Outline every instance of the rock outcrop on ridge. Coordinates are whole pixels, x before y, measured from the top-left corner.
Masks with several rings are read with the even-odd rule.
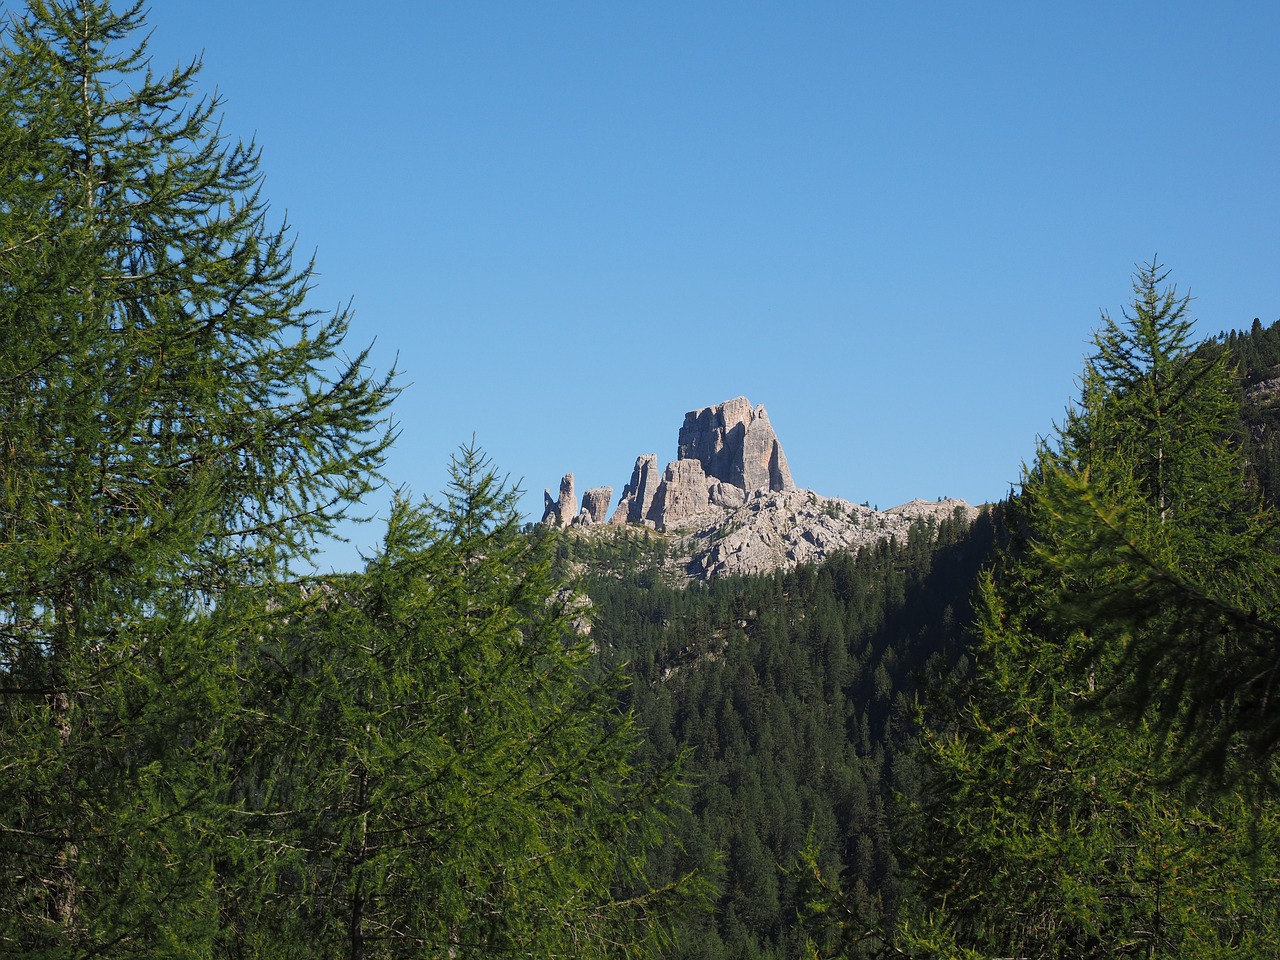
[[[694,460],[701,464],[706,475],[749,492],[757,490],[783,491],[795,488],[786,460],[763,405],[753,408],[746,398],[741,397],[687,413],[679,433],[678,460]]]
[[[720,520],[685,534],[679,541],[687,575],[696,579],[735,574],[758,574],[821,561],[833,553],[854,551],[893,537],[905,540],[912,526],[920,520],[939,520],[959,515],[971,522],[981,511],[956,498],[932,502],[912,501],[929,507],[909,512],[879,511],[838,498],[825,497],[811,491],[794,489],[776,492],[757,490],[740,508],[727,512]]]
[[[629,483],[624,486],[618,506],[611,520],[613,524],[628,523],[642,523],[647,520],[652,521],[652,507],[661,478],[657,471],[657,454],[647,454],[637,458]]]
[[[605,523],[608,519],[608,510],[612,497],[612,488],[607,486],[589,489],[582,496],[582,512],[591,523]]]
[[[893,537],[904,538],[915,522],[960,515],[971,522],[980,511],[961,500],[913,501],[883,512],[796,487],[784,453],[763,406],[754,407],[741,397],[687,413],[679,433],[677,456],[659,475],[657,454],[639,456],[608,525],[640,524],[666,535],[676,561],[686,575],[700,580],[719,575],[760,573],[821,560],[834,552],[853,550]],[[555,500],[548,489],[543,522],[557,526],[593,527],[603,524],[611,488],[596,488],[584,494],[581,511],[575,509],[572,474],[565,475]]]
[[[600,487],[587,490],[582,497],[580,510],[577,506],[574,490],[574,473],[568,473],[561,480],[558,497],[553,498],[549,489],[544,490],[544,512],[541,522],[552,526],[565,527],[577,524],[603,523],[607,521],[608,506],[612,498],[612,487]]]
[[[574,473],[568,473],[561,480],[558,497],[553,499],[549,489],[544,490],[544,513],[541,522],[555,526],[567,526],[577,517],[576,502],[574,491]]]
[[[780,491],[795,490],[785,455],[763,405],[754,408],[746,398],[742,397],[686,413],[679,435],[677,459],[669,463],[659,479],[656,454],[639,456],[611,523],[644,523],[660,530],[678,530],[697,524],[708,514],[741,506],[754,490]]]

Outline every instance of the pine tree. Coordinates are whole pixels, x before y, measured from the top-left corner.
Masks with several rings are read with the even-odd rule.
[[[217,922],[214,878],[226,837],[214,797],[227,774],[212,747],[234,714],[233,651],[244,626],[226,621],[232,591],[285,576],[373,483],[383,458],[391,382],[368,375],[365,354],[342,360],[348,313],[321,314],[308,305],[311,264],[294,267],[289,230],[268,225],[255,144],[230,141],[218,128],[218,100],[195,98],[198,62],[155,74],[147,57],[141,2],[117,12],[106,0],[32,0],[25,12],[13,12],[0,54],[0,404],[0,752],[0,942],[19,955],[161,955],[199,953]]]
[[[1095,676],[1102,693],[1096,700],[1137,722],[1152,722],[1186,754],[1185,769],[1222,778],[1241,749],[1264,764],[1280,743],[1280,714],[1275,688],[1280,676],[1273,652],[1280,637],[1280,553],[1277,549],[1277,518],[1248,483],[1238,430],[1240,407],[1232,369],[1225,351],[1195,351],[1190,341],[1189,298],[1160,287],[1167,275],[1153,262],[1135,275],[1133,308],[1121,326],[1106,318],[1085,373],[1081,408],[1069,414],[1058,449],[1044,449],[1027,486],[1026,509],[1035,534],[1029,545],[1039,567],[1034,575],[1053,592],[1045,608],[1058,627],[1082,629],[1095,640],[1085,656],[1104,649],[1119,653],[1111,667]]]
[[[1081,634],[1043,636],[1009,606],[997,581],[988,575],[982,584],[975,687],[955,727],[930,734],[925,755],[933,781],[908,845],[915,865],[916,908],[906,914],[903,947],[910,956],[942,958],[1004,956],[1047,958],[1120,957],[1253,957],[1265,954],[1280,934],[1275,884],[1280,874],[1280,810],[1246,792],[1209,793],[1172,777],[1175,762],[1149,727],[1127,728],[1108,716],[1081,712],[1080,705],[1090,694],[1090,675],[1074,665],[1092,643]]]
[[[1007,513],[1014,541],[980,591],[974,678],[955,721],[930,733],[925,754],[933,781],[912,841],[919,903],[906,923],[905,946],[917,956],[1136,957],[1252,957],[1266,951],[1280,933],[1274,889],[1280,874],[1280,813],[1261,785],[1275,767],[1221,759],[1234,781],[1211,790],[1183,777],[1189,749],[1204,756],[1193,686],[1184,673],[1214,663],[1213,656],[1175,665],[1165,645],[1190,658],[1214,644],[1218,634],[1200,632],[1162,577],[1225,597],[1271,568],[1264,518],[1251,503],[1229,427],[1236,421],[1226,360],[1191,351],[1186,298],[1160,286],[1165,275],[1152,263],[1135,276],[1135,300],[1122,325],[1105,318],[1084,376],[1081,405],[1069,412],[1056,444],[1044,446]]]
[[[648,851],[664,840],[669,772],[636,765],[640,738],[633,718],[618,707],[617,677],[594,677],[594,654],[573,595],[551,574],[554,540],[522,534],[514,490],[506,487],[477,449],[469,446],[453,459],[451,484],[441,502],[395,502],[383,548],[363,573],[320,584],[305,615],[295,609],[273,632],[277,696],[261,705],[262,725],[245,733],[243,752],[254,757],[243,793],[250,807],[259,781],[273,793],[261,796],[262,815],[248,820],[260,848],[279,850],[274,893],[240,907],[249,916],[234,953],[270,949],[282,956],[376,958],[460,955],[639,956],[669,933],[666,912],[675,893],[646,887],[642,871]]]

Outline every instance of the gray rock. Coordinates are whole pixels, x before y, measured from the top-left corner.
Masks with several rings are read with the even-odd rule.
[[[745,424],[741,457],[743,482],[740,486],[749,491],[764,489],[776,492],[796,489],[785,456],[762,404],[755,409],[751,420]]]
[[[693,518],[706,513],[710,504],[710,490],[712,482],[705,474],[701,463],[694,459],[681,459],[668,464],[654,501],[652,511],[659,529],[680,529],[688,525]]]
[[[720,523],[702,529],[687,541],[691,567],[699,578],[742,573],[763,573],[804,563],[816,563],[839,551],[853,551],[892,536],[905,536],[914,518],[880,513],[840,499],[823,497],[810,491],[795,489],[787,491],[759,491],[738,508],[727,512]]]
[[[735,485],[748,492],[760,489],[779,491],[795,488],[786,459],[763,405],[753,409],[747,398],[740,397],[725,402],[686,413],[678,438],[678,458],[699,460],[707,476]]]
[[[712,483],[709,493],[711,503],[716,506],[731,509],[735,509],[745,504],[747,497],[746,491],[741,488],[722,481]]]
[[[956,516],[972,521],[981,511],[960,500],[914,501],[884,512],[796,488],[780,445],[763,406],[753,408],[745,398],[736,399],[687,413],[679,437],[679,456],[659,475],[655,453],[639,457],[609,523],[634,523],[657,529],[668,545],[672,572],[696,579],[732,574],[771,572],[804,563],[817,563],[839,551],[851,551],[895,537],[905,538],[914,524]],[[570,473],[562,480],[558,499],[545,492],[544,522],[581,529],[582,536],[608,535],[606,531],[589,529],[603,521],[611,493],[610,488],[594,488],[584,493],[580,512],[574,515],[574,476]]]
[[[558,498],[553,500],[549,489],[544,489],[544,513],[541,522],[552,526],[561,527],[568,526],[576,516],[576,500],[574,494],[574,476],[571,472],[562,477],[560,485]]]
[[[934,502],[916,501],[883,513],[842,499],[824,497],[811,491],[795,489],[787,491],[756,491],[738,508],[726,509],[693,532],[681,537],[677,556],[687,574],[697,580],[731,574],[765,573],[803,563],[817,563],[840,551],[854,552],[892,537],[904,540],[915,523],[958,515],[971,523],[982,511],[959,499]]]
[[[918,498],[904,504],[885,510],[885,514],[913,519],[931,519],[938,521],[954,516],[957,510],[961,510],[966,519],[973,521],[980,513],[980,509],[972,506],[962,499],[954,498],[940,499],[936,501],[928,501]]]
[[[647,520],[653,521],[653,505],[661,479],[657,470],[657,454],[648,454],[638,457],[634,466],[630,482],[624,486],[619,504],[611,520],[615,524],[628,522],[641,523]]]
[[[577,502],[574,491],[574,473],[568,473],[562,478],[557,506],[560,526],[567,526],[576,515]]]
[[[592,523],[606,523],[608,508],[612,498],[612,487],[598,487],[587,490],[582,496],[582,511],[588,515]]]
[[[763,405],[753,408],[747,399],[741,397],[687,413],[678,438],[678,457],[659,478],[656,454],[639,457],[610,522],[651,523],[659,529],[686,529],[698,518],[714,521],[714,514],[739,508],[756,491],[778,492],[796,489],[786,459]]]

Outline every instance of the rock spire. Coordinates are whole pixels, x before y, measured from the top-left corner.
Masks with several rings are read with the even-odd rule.
[[[677,458],[659,475],[655,453],[638,457],[611,523],[645,523],[661,530],[682,529],[696,524],[704,515],[740,506],[755,491],[782,492],[796,489],[785,456],[763,405],[754,408],[746,398],[742,397],[686,413],[678,438]]]
[[[778,492],[795,489],[785,456],[762,404],[754,408],[744,396],[723,403],[688,412],[679,433],[678,459],[699,461],[706,475],[737,487],[749,493],[759,490]]]
[[[797,488],[765,408],[742,397],[688,412],[679,431],[677,457],[659,473],[657,454],[638,456],[609,524],[641,524],[670,533],[677,565],[691,578],[700,579],[729,574],[755,573],[820,561],[836,551],[851,551],[892,537],[905,538],[916,523],[934,523],[956,516],[972,523],[979,511],[960,500],[914,501],[884,512]],[[546,491],[543,522],[564,527],[604,523],[612,488],[592,488],[583,495],[581,507],[575,514],[574,475],[564,476],[558,498]]]

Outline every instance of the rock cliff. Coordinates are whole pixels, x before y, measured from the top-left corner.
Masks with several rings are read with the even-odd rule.
[[[763,405],[753,408],[746,398],[740,397],[726,402],[686,413],[678,441],[678,458],[699,461],[706,475],[750,492],[761,489],[775,491],[795,489],[784,454]]]
[[[544,490],[544,512],[541,523],[557,526],[568,526],[578,514],[575,507],[576,502],[574,491],[574,473],[568,473],[561,480],[558,497],[553,499],[549,489]]]
[[[961,500],[913,501],[883,512],[795,487],[780,443],[763,406],[753,407],[745,397],[687,412],[678,437],[677,456],[659,475],[657,454],[639,456],[608,525],[641,524],[666,535],[674,562],[684,575],[700,580],[719,575],[760,573],[820,560],[835,552],[853,550],[892,537],[904,537],[915,522],[959,516],[972,521],[980,511]],[[562,480],[558,499],[546,491],[543,522],[559,526],[600,526],[606,515],[611,488],[595,488],[584,494],[581,511],[575,512],[572,473]]]
[[[630,481],[624,486],[618,506],[611,520],[612,523],[656,523],[652,515],[652,508],[661,478],[657,472],[657,454],[647,454],[637,458]]]
[[[796,489],[785,456],[763,405],[754,408],[747,399],[742,397],[686,413],[678,438],[677,456],[659,477],[656,454],[639,456],[611,523],[644,523],[662,531],[687,529],[725,510],[741,506],[750,494],[758,490],[778,492]]]
[[[605,523],[608,518],[608,510],[612,497],[612,488],[608,486],[588,489],[582,496],[582,512],[591,523]]]

